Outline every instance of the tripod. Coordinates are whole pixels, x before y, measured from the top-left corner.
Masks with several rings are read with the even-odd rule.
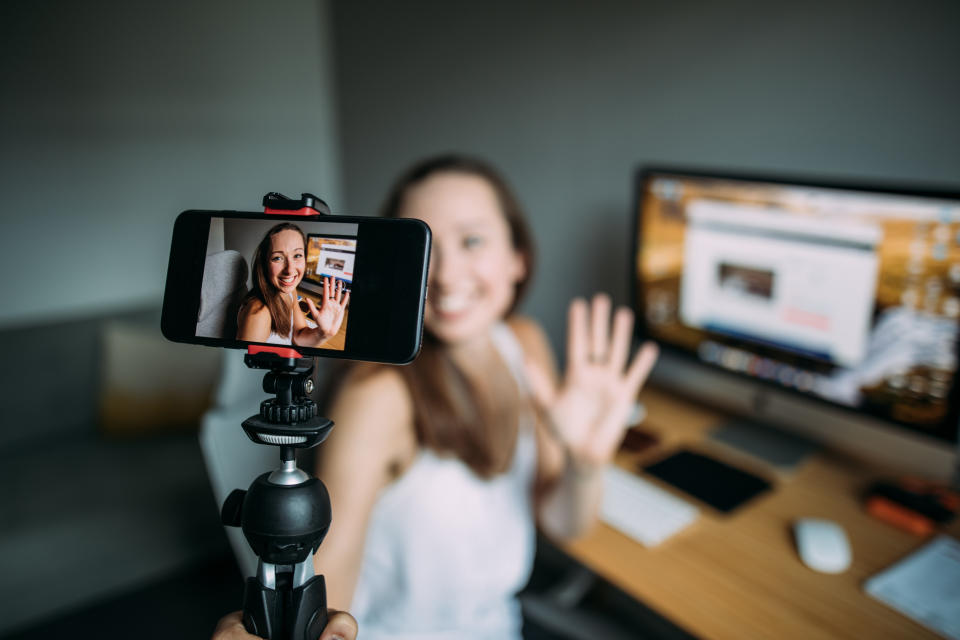
[[[257,575],[246,579],[243,600],[243,622],[247,631],[270,640],[316,640],[326,625],[327,617],[325,583],[322,575],[314,575],[313,556],[329,529],[332,516],[329,496],[324,484],[296,466],[295,450],[314,447],[324,441],[334,425],[329,419],[319,416],[316,404],[306,396],[313,391],[313,361],[289,350],[281,355],[274,351],[251,349],[243,359],[249,368],[269,369],[263,380],[263,391],[277,395],[262,402],[259,413],[241,424],[248,437],[256,443],[280,447],[281,466],[256,478],[247,490],[235,489],[224,502],[221,513],[223,525],[240,527],[258,559]]]

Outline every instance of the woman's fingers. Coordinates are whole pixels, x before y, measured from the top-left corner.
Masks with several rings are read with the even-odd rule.
[[[328,610],[328,621],[319,639],[320,640],[333,640],[338,638],[341,640],[355,640],[358,633],[358,626],[356,621],[350,613]]]
[[[618,373],[623,371],[630,353],[633,327],[633,313],[625,307],[621,307],[615,312],[613,323],[613,334],[609,349],[609,365],[612,370]]]
[[[324,302],[331,297],[331,287],[330,278],[325,276],[323,279],[323,296]]]
[[[567,379],[571,379],[574,373],[587,361],[589,345],[588,330],[588,310],[586,301],[580,298],[576,298],[571,302],[568,313],[567,348],[567,358],[566,375]]]
[[[600,365],[607,363],[610,357],[609,332],[611,301],[609,296],[603,293],[594,295],[590,307],[590,326],[589,330],[590,342],[588,357],[591,364]]]
[[[625,307],[620,307],[613,315],[613,327],[611,336],[611,298],[606,294],[596,294],[589,304],[581,299],[575,299],[571,304],[568,316],[568,335],[567,339],[568,359],[568,375],[575,369],[584,363],[607,367],[618,374],[624,371],[630,352],[633,324],[633,313]]]
[[[347,291],[344,296],[340,304],[341,310],[341,311],[345,310],[348,305],[350,297],[350,291]]]
[[[358,632],[358,626],[356,620],[348,613],[329,609],[328,614],[328,620],[318,640],[356,640]],[[250,634],[245,630],[242,620],[242,612],[236,611],[226,616],[219,621],[213,636],[213,640],[251,640],[258,637]]]
[[[236,611],[222,618],[217,625],[213,635],[213,640],[229,640],[233,639],[238,640],[249,637],[243,626],[242,619],[242,611]]]
[[[656,344],[650,341],[646,341],[641,347],[634,357],[626,373],[626,388],[632,399],[637,394],[649,375],[656,361],[659,350]]]

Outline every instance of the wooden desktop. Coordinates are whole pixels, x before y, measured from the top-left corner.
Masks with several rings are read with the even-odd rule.
[[[567,552],[598,574],[690,633],[704,639],[787,638],[938,638],[934,633],[866,595],[861,585],[872,576],[927,542],[867,515],[860,496],[871,481],[890,476],[889,472],[834,451],[819,451],[789,474],[778,474],[705,437],[707,430],[723,421],[723,415],[660,390],[649,388],[640,396],[648,411],[644,427],[657,434],[661,442],[641,453],[619,453],[616,463],[629,470],[683,446],[775,479],[774,488],[726,516],[700,503],[700,519],[655,548],[645,548],[618,531],[600,522],[588,536],[562,546]],[[852,545],[852,566],[839,576],[817,573],[800,563],[792,533],[792,523],[801,516],[832,519],[844,527]],[[960,522],[955,521],[944,532],[960,538]]]

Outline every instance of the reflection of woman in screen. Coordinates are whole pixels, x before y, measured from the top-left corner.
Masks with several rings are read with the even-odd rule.
[[[297,303],[297,290],[306,269],[305,250],[305,236],[298,226],[290,223],[281,223],[271,228],[255,250],[252,262],[252,287],[238,313],[238,340],[277,344],[317,347],[339,332],[349,300],[349,292],[345,292],[340,281],[334,286],[329,278],[324,278],[323,300],[319,309],[310,298],[304,298],[314,327],[309,326],[307,317]]]
[[[452,156],[433,159],[415,167],[398,182],[384,207],[386,216],[419,218],[430,226],[433,236],[423,346],[418,358],[406,367],[355,365],[332,381],[340,383],[327,413],[339,425],[319,452],[318,474],[337,501],[336,521],[314,559],[318,571],[326,575],[329,605],[355,614],[364,638],[493,638],[519,640],[522,620],[516,594],[530,578],[537,523],[552,538],[576,537],[594,522],[602,492],[602,471],[619,447],[633,402],[656,357],[656,347],[647,343],[631,361],[632,313],[624,308],[612,313],[610,297],[598,295],[591,302],[576,300],[570,305],[566,372],[557,376],[550,346],[537,322],[514,313],[533,266],[531,237],[518,205],[498,173],[476,160]]]

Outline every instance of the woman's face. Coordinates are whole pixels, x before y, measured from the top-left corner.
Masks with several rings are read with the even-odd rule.
[[[276,289],[284,293],[292,293],[300,283],[303,277],[305,268],[305,253],[302,235],[293,229],[285,229],[271,236],[271,247],[268,259],[270,281]]]
[[[417,218],[427,223],[432,231],[431,262],[429,272],[429,292],[425,314],[425,323],[428,330],[441,341],[454,345],[485,337],[490,327],[504,316],[513,302],[516,283],[526,274],[523,258],[513,247],[510,230],[493,187],[483,178],[469,174],[449,172],[436,174],[409,188],[403,200],[401,217]]]

